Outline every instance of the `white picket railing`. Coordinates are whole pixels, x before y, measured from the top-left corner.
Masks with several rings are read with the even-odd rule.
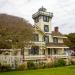
[[[62,58],[67,59],[69,56],[72,60],[72,58],[75,59],[75,56],[72,57],[67,55],[30,55],[28,56],[24,56],[24,60],[26,61],[31,60],[46,60],[48,58],[53,58],[51,57],[58,58]],[[4,64],[8,63],[6,64],[14,64],[14,62],[17,62],[18,64],[22,63],[23,59],[23,56],[18,56],[6,55],[0,55],[0,63]]]

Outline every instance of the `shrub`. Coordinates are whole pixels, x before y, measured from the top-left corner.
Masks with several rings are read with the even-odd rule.
[[[73,60],[70,61],[71,65],[75,65],[75,61]]]
[[[65,66],[66,65],[66,61],[63,60],[63,59],[59,59],[55,61],[53,65],[55,67]]]
[[[26,70],[27,68],[27,64],[20,64],[17,68],[17,70]]]
[[[35,63],[31,61],[30,61],[28,62],[27,63],[27,68],[30,69],[36,69]]]
[[[52,63],[46,63],[45,66],[45,68],[52,68],[54,64]]]
[[[44,62],[40,62],[39,61],[38,66],[39,69],[44,68],[46,67]]]
[[[6,71],[10,71],[11,70],[11,66],[9,65],[1,65],[0,67],[0,71],[3,72],[4,71],[5,72]]]
[[[36,62],[36,63],[32,61],[27,62],[27,68],[30,69],[40,69],[47,68],[56,67],[65,66],[66,65],[66,61],[65,61],[62,59],[58,59],[54,61],[54,64],[53,62],[51,63],[52,62],[48,63],[40,62]]]

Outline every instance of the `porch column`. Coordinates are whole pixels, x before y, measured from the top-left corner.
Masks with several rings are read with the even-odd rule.
[[[46,48],[45,51],[45,55],[48,55],[48,48]]]
[[[43,49],[41,45],[39,48],[39,55],[42,55],[43,53]]]
[[[29,55],[29,51],[31,48],[30,46],[29,48],[25,48],[24,51],[24,55]]]
[[[62,48],[61,53],[62,54],[64,54],[64,48]]]
[[[52,47],[52,55],[54,55],[54,49]]]

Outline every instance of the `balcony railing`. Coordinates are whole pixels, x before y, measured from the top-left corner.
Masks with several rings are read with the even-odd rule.
[[[48,55],[48,57],[60,58],[68,58],[70,56],[66,55]]]
[[[62,58],[66,59],[70,56],[66,55],[31,55],[29,56],[25,56],[25,60],[44,60],[48,58]]]
[[[34,44],[39,46],[44,45],[45,45],[45,42],[41,41],[36,41],[38,42],[34,42]]]
[[[44,55],[28,55],[30,56],[25,56],[25,60],[42,60],[46,59],[46,56]]]

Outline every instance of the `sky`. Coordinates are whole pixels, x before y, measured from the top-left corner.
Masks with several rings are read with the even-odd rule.
[[[51,24],[53,29],[55,26],[58,26],[61,33],[62,32],[64,34],[72,33],[75,32],[75,0],[0,0],[0,13],[5,13],[11,15],[18,16],[24,18],[30,22],[32,24],[34,24],[34,22],[32,18],[32,14],[33,14],[38,11],[39,8],[43,6],[44,7],[46,8],[48,12],[52,12],[54,16],[53,16]]]

